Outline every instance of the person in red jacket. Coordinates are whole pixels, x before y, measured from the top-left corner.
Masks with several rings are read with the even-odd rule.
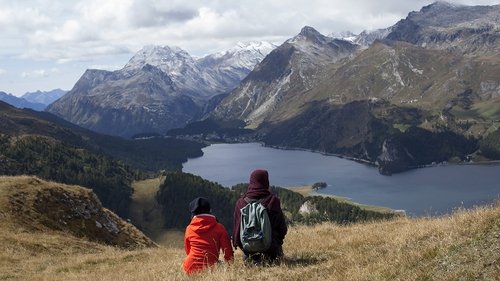
[[[184,239],[184,245],[187,256],[183,263],[183,269],[188,275],[202,270],[218,262],[220,250],[222,250],[226,263],[233,259],[233,251],[228,233],[223,225],[218,222],[215,216],[211,214],[211,210],[209,202],[206,198],[198,197],[192,201],[189,205],[190,210],[193,216],[191,222],[186,229]]]
[[[264,170],[254,170],[251,174],[247,191],[236,203],[233,214],[233,246],[243,249],[240,237],[241,208],[243,208],[247,203],[245,198],[261,200],[268,213],[271,225],[272,233],[272,240],[270,248],[266,251],[262,253],[251,254],[244,251],[245,262],[252,262],[256,264],[268,262],[275,262],[283,257],[283,251],[282,246],[284,238],[287,233],[287,226],[284,215],[281,208],[281,204],[279,198],[270,191],[268,171]]]

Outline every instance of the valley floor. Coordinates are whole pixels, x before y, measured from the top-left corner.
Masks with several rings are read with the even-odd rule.
[[[3,219],[5,214],[0,214],[0,280],[214,280],[426,280],[500,280],[500,203],[495,206],[460,212],[442,218],[399,218],[391,221],[343,226],[324,224],[310,227],[304,226],[291,226],[284,245],[286,259],[281,265],[268,267],[245,267],[241,260],[241,252],[237,251],[235,262],[230,266],[222,265],[197,277],[190,279],[183,275],[181,264],[185,255],[177,236],[166,246],[142,250],[122,250],[89,242],[59,232],[33,232],[15,227]]]

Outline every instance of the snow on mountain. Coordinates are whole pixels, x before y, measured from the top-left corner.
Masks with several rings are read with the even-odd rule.
[[[262,41],[260,42],[239,42],[233,47],[226,51],[224,51],[211,55],[209,55],[199,60],[202,63],[210,60],[218,62],[218,66],[222,68],[243,68],[251,70],[268,54],[278,46],[271,43]]]
[[[376,40],[381,40],[385,38],[391,31],[392,27],[387,28],[379,29],[369,31],[365,30],[358,34],[355,34],[349,31],[335,32],[328,35],[329,37],[342,40],[347,41],[354,44],[357,44],[363,47],[367,47],[372,44]]]
[[[78,125],[103,133],[128,137],[141,133],[149,132],[164,133],[170,129],[181,127],[199,118],[212,98],[229,92],[235,88],[240,82],[264,57],[274,46],[269,43],[240,43],[235,47],[228,51],[198,59],[179,47],[148,45],[137,52],[122,69],[111,72],[93,69],[87,71],[66,95],[49,106],[47,110]]]
[[[191,71],[199,71],[196,67],[195,62],[188,52],[178,47],[149,45],[144,47],[135,54],[124,67],[124,70],[133,70],[142,68],[144,65],[149,64],[158,68],[165,72],[174,76],[179,76],[188,69]]]
[[[300,95],[313,88],[324,73],[328,66],[355,53],[358,46],[343,40],[326,37],[311,27],[305,26],[298,35],[286,41],[264,58],[231,94],[220,103],[213,112],[213,116],[217,118],[238,119],[245,120],[251,126],[257,126],[265,120],[277,120],[293,114],[297,111],[295,105],[301,101]],[[283,110],[287,108],[292,110]]]
[[[350,31],[342,31],[340,32],[333,32],[327,36],[331,38],[344,40],[353,43],[355,43],[355,41],[358,35],[357,35]]]
[[[223,92],[228,92],[235,88],[253,69],[256,65],[262,61],[276,46],[268,42],[239,42],[238,44],[229,50],[206,56],[197,60],[197,64],[199,68],[204,70],[204,77],[223,88]]]
[[[134,72],[148,64],[158,68],[170,76],[175,85],[178,89],[191,95],[193,98],[205,100],[219,94],[225,93],[231,91],[269,52],[273,50],[276,46],[267,42],[240,42],[234,47],[228,50],[200,58],[195,58],[186,51],[178,47],[162,46],[146,46],[135,54],[125,66],[122,70],[129,73]]]
[[[387,27],[389,28],[385,28],[368,31],[365,30],[355,37],[354,43],[360,45],[364,47],[367,47],[377,40],[381,40],[385,38],[392,30],[392,27]]]

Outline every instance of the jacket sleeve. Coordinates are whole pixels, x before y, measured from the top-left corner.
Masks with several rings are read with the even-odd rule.
[[[220,228],[220,241],[221,249],[223,252],[224,256],[224,260],[227,262],[232,260],[233,258],[233,251],[230,239],[228,233],[225,228],[222,224],[219,224]]]
[[[232,239],[233,245],[235,249],[238,247],[242,247],[239,235],[240,227],[241,216],[241,212],[239,206],[239,200],[238,200],[235,205],[234,211],[233,214],[233,232]]]
[[[189,256],[191,245],[190,247],[190,242],[188,236],[189,231],[187,227],[186,229],[184,239],[184,248],[187,256],[188,254]]]
[[[273,212],[273,230],[276,234],[276,238],[278,238],[280,242],[281,245],[287,233],[287,226],[286,222],[281,206],[279,199],[277,200],[273,203],[279,205],[274,209],[279,209],[279,211],[275,212]]]

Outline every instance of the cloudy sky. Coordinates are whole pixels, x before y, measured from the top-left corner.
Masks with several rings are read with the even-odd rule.
[[[147,44],[179,46],[193,55],[200,56],[229,48],[241,41],[266,40],[278,44],[298,33],[303,26],[308,25],[325,34],[348,30],[358,33],[365,29],[369,30],[391,26],[412,11],[418,10],[434,0],[279,0],[188,0],[25,0],[18,1],[0,0],[0,90],[19,96],[26,92],[38,90],[46,91],[57,88],[70,90],[86,69],[91,68],[114,70],[122,68],[136,51]],[[450,0],[454,3],[472,5],[500,4],[500,0]]]

